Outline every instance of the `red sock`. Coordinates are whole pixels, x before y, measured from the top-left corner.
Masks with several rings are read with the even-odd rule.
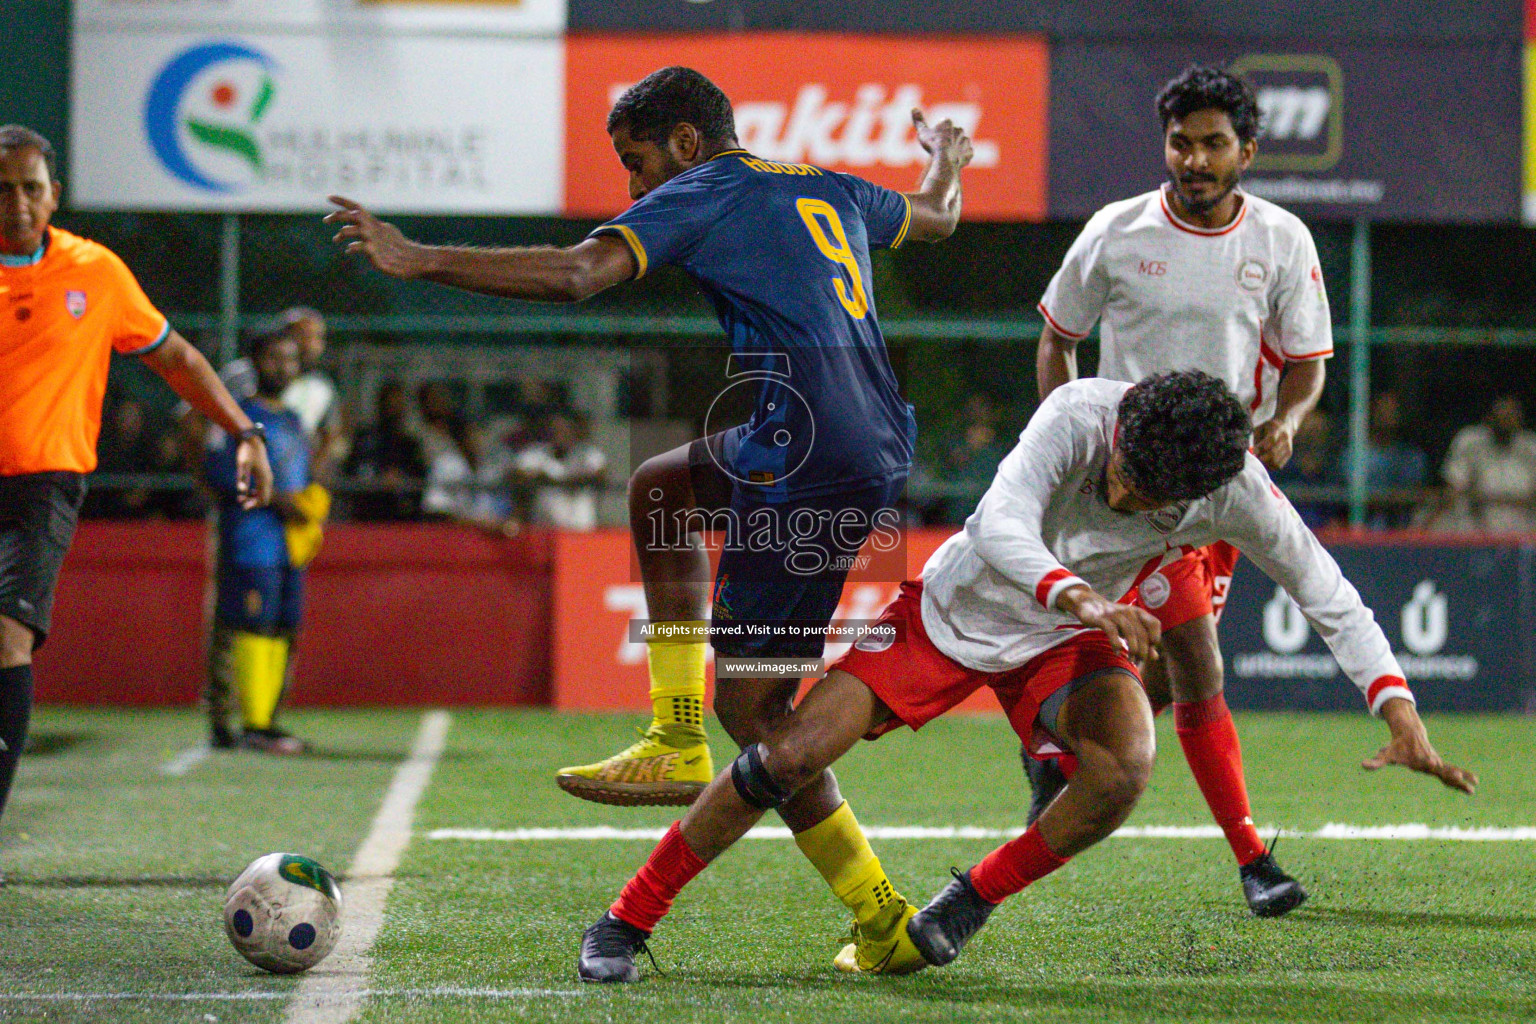
[[[1065,864],[1069,858],[1061,858],[1051,851],[1040,834],[1038,825],[1033,825],[1022,836],[995,849],[970,871],[971,882],[979,895],[989,902],[998,903]]]
[[[648,933],[670,909],[673,900],[682,888],[706,867],[706,863],[693,852],[681,835],[679,822],[674,822],[645,863],[623,889],[618,899],[609,909],[614,916]]]
[[[1262,855],[1265,848],[1253,823],[1244,778],[1240,745],[1235,726],[1222,693],[1202,701],[1173,704],[1176,731],[1191,771],[1216,821],[1223,831],[1239,863],[1245,865]]]

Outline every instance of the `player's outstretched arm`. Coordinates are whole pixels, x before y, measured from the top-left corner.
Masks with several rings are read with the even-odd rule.
[[[1281,379],[1273,418],[1259,425],[1255,430],[1253,452],[1272,472],[1283,468],[1291,458],[1293,441],[1301,422],[1316,405],[1323,391],[1326,374],[1326,361],[1322,359],[1288,362]]]
[[[202,353],[176,332],[171,331],[166,341],[142,357],[142,361],[167,382],[174,392],[192,407],[233,436],[238,436],[254,426]],[[241,440],[236,455],[236,487],[243,507],[250,508],[268,504],[272,497],[273,478],[264,441],[258,435]]]
[[[1374,771],[1389,765],[1397,765],[1436,777],[1446,786],[1468,794],[1474,793],[1479,780],[1474,773],[1444,761],[1429,741],[1427,731],[1412,702],[1402,698],[1393,698],[1382,706],[1381,713],[1391,732],[1391,739],[1375,756],[1362,762],[1363,769]]]
[[[396,226],[381,220],[358,203],[338,195],[328,198],[340,208],[324,218],[326,224],[341,225],[333,241],[344,246],[344,252],[365,254],[379,271],[404,280],[424,280],[489,295],[538,301],[577,302],[634,277],[639,269],[631,248],[618,237],[596,236],[569,248],[537,247],[493,249],[429,246],[408,239]]]
[[[962,201],[961,170],[971,161],[973,154],[972,143],[963,130],[947,119],[936,125],[929,126],[920,110],[914,108],[912,115],[918,141],[930,155],[930,162],[915,192],[906,194],[912,206],[912,217],[907,238],[922,241],[937,241],[949,237],[953,232],[960,218]]]

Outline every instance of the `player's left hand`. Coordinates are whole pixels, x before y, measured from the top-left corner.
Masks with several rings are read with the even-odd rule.
[[[1277,418],[1266,421],[1259,425],[1254,432],[1253,452],[1269,470],[1278,471],[1288,463],[1292,455],[1295,427]]]
[[[914,108],[911,114],[916,131],[917,141],[930,156],[943,152],[959,167],[964,167],[971,162],[973,155],[973,145],[964,130],[946,119],[935,125],[929,125],[920,109]]]
[[[380,219],[360,204],[340,195],[332,195],[327,199],[341,208],[330,213],[322,220],[327,224],[342,224],[332,241],[344,245],[344,252],[365,254],[379,271],[394,277],[411,280],[422,272],[419,257],[423,247],[407,238],[397,227]]]
[[[247,510],[268,505],[271,501],[273,486],[273,477],[265,443],[260,437],[250,437],[240,442],[236,454],[236,484],[239,503],[242,508]]]
[[[1428,740],[1427,732],[1411,702],[1395,698],[1387,702],[1382,711],[1392,731],[1392,738],[1375,756],[1362,762],[1363,768],[1371,772],[1392,764],[1437,777],[1445,786],[1472,795],[1479,781],[1474,773],[1444,761]]]

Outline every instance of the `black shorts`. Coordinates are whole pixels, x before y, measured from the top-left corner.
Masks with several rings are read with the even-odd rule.
[[[0,614],[20,622],[34,630],[36,647],[41,647],[49,632],[56,585],[63,561],[73,537],[86,488],[83,476],[69,471],[0,476]]]
[[[770,504],[753,495],[750,487],[739,486],[725,470],[724,432],[693,442],[688,453],[695,508],[720,515],[708,518],[711,530],[724,535],[712,595],[712,645],[717,654],[728,657],[819,658],[825,646],[822,631],[836,613],[850,566],[876,523],[884,518],[889,528],[900,524],[894,509],[905,487],[906,473],[834,493]],[[765,545],[752,543],[766,523],[781,540]],[[852,517],[848,529],[836,525],[839,516]],[[730,523],[739,531],[733,544]],[[793,625],[793,636],[779,627]]]

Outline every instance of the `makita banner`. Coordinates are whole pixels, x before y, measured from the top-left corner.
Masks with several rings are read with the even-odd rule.
[[[1330,550],[1387,635],[1422,708],[1429,710],[1474,711],[1536,710],[1536,593],[1532,589],[1536,547],[1512,545],[1419,546],[1397,543],[1329,544]],[[1226,694],[1233,707],[1296,710],[1359,710],[1364,702],[1290,598],[1246,559],[1237,568],[1219,631],[1226,662]]]
[[[931,123],[948,117],[969,131],[976,155],[966,174],[965,216],[982,220],[1039,220],[1045,215],[1047,49],[1039,37],[917,39],[774,33],[713,36],[570,36],[566,45],[566,214],[576,216],[608,217],[627,207],[626,176],[615,155],[604,124],[612,103],[625,89],[659,67],[683,63],[709,76],[732,98],[741,145],[762,158],[850,172],[894,189],[912,190],[928,160],[911,128],[910,109],[921,106]]]
[[[838,31],[860,33],[1044,33],[1058,39],[1197,38],[1273,38],[1304,34],[1330,38],[1380,41],[1517,40],[1520,34],[1520,0],[1438,0],[1434,4],[1366,3],[1355,0],[1199,0],[1174,4],[1163,0],[1010,0],[1006,3],[936,3],[931,0],[569,0],[571,29],[597,31],[679,31],[706,32],[756,30]]]
[[[1192,62],[1215,63],[1244,76],[1257,91],[1263,117],[1258,155],[1245,180],[1245,188],[1309,218],[1358,218],[1437,222],[1513,221],[1520,215],[1522,50],[1505,41],[1418,47],[1391,45],[1334,45],[1317,40],[1292,39],[1259,43],[1053,43],[1051,52],[1050,217],[1084,219],[1105,204],[1150,190],[1165,179],[1162,132],[1152,101],[1163,84]]]

